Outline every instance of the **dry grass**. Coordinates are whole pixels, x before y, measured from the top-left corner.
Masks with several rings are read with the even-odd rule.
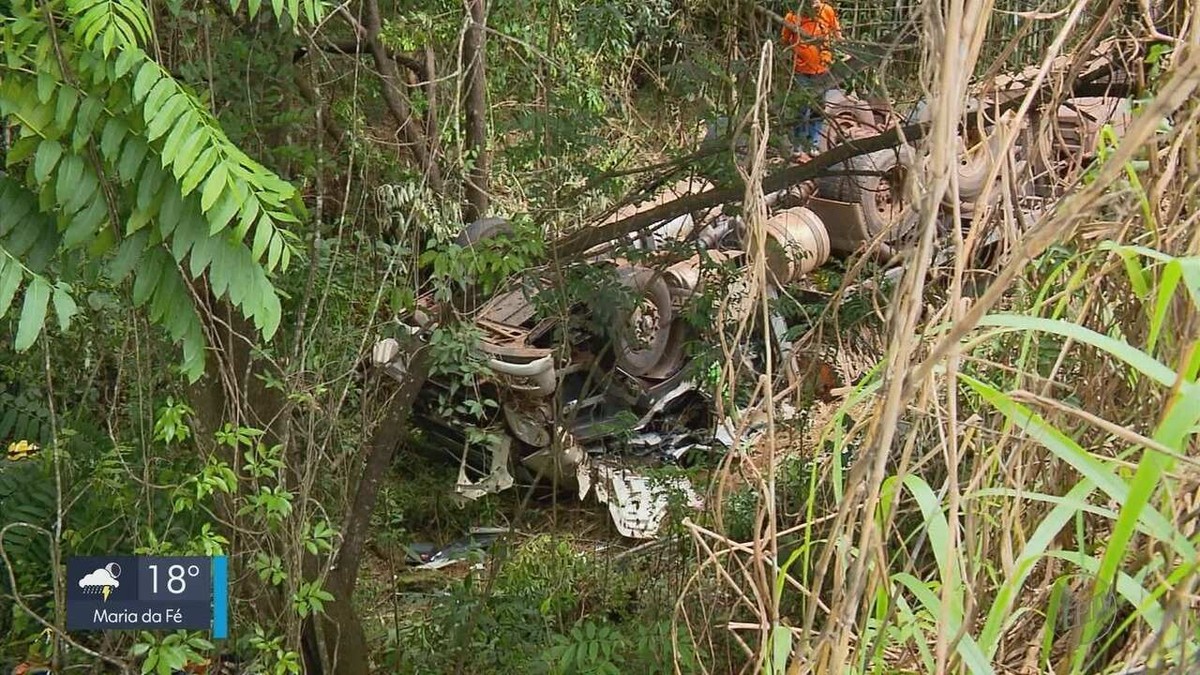
[[[777,449],[770,376],[756,383],[755,400],[772,428],[757,451],[771,461],[729,463],[763,494],[752,539],[744,542],[689,522],[698,562],[678,606],[678,639],[708,645],[714,631],[727,631],[746,653],[743,672],[800,673],[921,672],[1022,673],[1113,672],[1122,667],[1196,672],[1196,508],[1200,476],[1195,433],[1200,411],[1197,312],[1200,306],[1200,235],[1195,194],[1200,168],[1195,89],[1200,80],[1194,7],[1173,28],[1122,25],[1144,37],[1175,33],[1173,53],[1121,142],[1038,221],[1022,224],[1008,201],[985,220],[1009,233],[981,294],[968,292],[979,276],[970,268],[986,231],[981,225],[936,241],[938,204],[956,201],[956,128],[991,10],[991,0],[953,0],[926,4],[923,33],[927,56],[923,81],[934,116],[914,194],[923,227],[888,306],[889,339],[878,377],[866,377],[821,430],[836,449],[857,448],[849,472],[813,451],[813,436],[796,449],[818,463],[818,484],[800,517],[775,512]],[[1049,79],[1051,62],[1071,48],[1088,2],[1081,0],[1062,10],[1063,24],[1041,64],[1039,79]],[[733,598],[720,619],[689,594],[716,582]],[[755,207],[761,152],[744,171],[751,228],[762,216]],[[951,249],[949,266],[932,275],[937,247]],[[842,435],[839,421],[853,407],[861,424]],[[1010,165],[1000,164],[1001,185],[1020,185]],[[1020,129],[1006,128],[1002,145],[1012,148]],[[1164,117],[1175,122],[1169,134],[1158,130]],[[1036,108],[1032,93],[1018,113]],[[737,377],[730,358],[725,383]]]

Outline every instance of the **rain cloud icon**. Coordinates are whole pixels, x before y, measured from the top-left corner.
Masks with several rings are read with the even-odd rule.
[[[113,562],[84,576],[79,582],[79,587],[87,593],[101,593],[106,602],[113,588],[120,586],[117,578],[121,573],[120,565]]]

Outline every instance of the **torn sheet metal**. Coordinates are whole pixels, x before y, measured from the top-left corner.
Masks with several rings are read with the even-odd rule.
[[[520,461],[536,475],[557,485],[569,487],[573,486],[577,487],[579,499],[583,499],[589,490],[591,482],[590,460],[587,451],[577,444],[568,432],[560,432],[560,437],[557,442],[524,457]]]
[[[714,439],[729,449],[733,449],[737,444],[742,450],[748,448],[760,437],[766,433],[768,420],[766,413],[758,408],[752,407],[738,410],[738,418],[744,420],[749,417],[744,426],[729,416],[717,425],[714,435]],[[774,416],[776,421],[789,421],[798,418],[802,412],[788,402],[783,402],[775,407]],[[739,428],[742,432],[739,438]]]
[[[627,446],[630,452],[639,456],[657,455],[664,460],[678,463],[687,453],[696,450],[702,451],[711,450],[711,446],[699,441],[696,433],[674,433],[642,432],[629,439]]]
[[[490,473],[480,481],[472,482],[468,479],[466,471],[467,463],[467,452],[464,451],[460,465],[458,479],[454,489],[457,495],[468,500],[476,500],[487,494],[499,492],[507,489],[513,485],[513,478],[509,472],[511,441],[507,436],[498,436],[492,450]]]
[[[714,439],[729,449],[733,449],[737,446],[744,449],[752,445],[765,431],[765,419],[751,421],[739,436],[739,424],[728,416],[715,429]],[[743,410],[742,417],[747,413]]]
[[[672,494],[682,493],[689,507],[695,509],[703,508],[703,502],[687,479],[680,477],[667,478],[649,477],[629,469],[602,464],[596,467],[595,493],[598,501],[608,505],[610,515],[619,532],[626,537],[640,539],[651,539],[657,536],[667,512],[668,505]]]
[[[700,390],[697,383],[694,379],[686,379],[673,388],[662,394],[632,428],[633,431],[641,431],[672,402],[687,393]]]

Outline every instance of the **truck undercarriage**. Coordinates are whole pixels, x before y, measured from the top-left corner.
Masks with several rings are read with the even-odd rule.
[[[688,321],[696,299],[716,291],[727,321],[746,321],[759,310],[749,263],[756,241],[742,217],[711,207],[659,222],[626,237],[626,258],[598,246],[564,269],[530,271],[467,308],[485,373],[473,381],[473,400],[490,402],[486,409],[462,416],[463,388],[432,377],[415,405],[413,444],[461,464],[459,493],[469,498],[518,485],[547,486],[586,495],[594,483],[597,496],[608,501],[621,530],[631,536],[653,536],[656,493],[630,497],[640,489],[616,472],[659,464],[677,464],[734,446],[745,436],[745,425],[712,398],[701,367],[688,348],[698,340],[713,339],[714,326]],[[978,86],[959,131],[955,200],[943,203],[936,217],[942,239],[958,228],[996,247],[1012,234],[989,226],[991,212],[1013,208],[1028,228],[1040,219],[1045,207],[1075,185],[1094,156],[1106,124],[1118,137],[1131,116],[1129,98],[1113,95],[1067,96],[1056,105],[1033,105],[1024,117],[1016,117],[1016,103],[1037,97],[1031,83],[1037,73],[1017,73]],[[918,147],[904,144],[850,157],[825,175],[765,196],[769,216],[763,227],[768,298],[806,291],[805,277],[835,258],[845,258],[870,249],[894,266],[917,228]],[[832,361],[798,353],[789,342],[787,321],[773,308],[769,312],[770,346],[755,330],[729,348],[749,371],[764,375],[764,354],[769,348],[787,376],[811,380],[810,395],[822,396],[856,377]],[[903,117],[884,102],[864,101],[834,89],[825,100],[826,127],[818,152],[928,119],[922,105]],[[604,298],[547,312],[543,301],[573,268],[606,276],[612,287]],[[1079,79],[1094,87],[1123,87],[1128,76],[1118,67],[1119,43],[1103,44]],[[608,217],[606,224],[713,189],[705,180],[684,179],[641,203],[627,205]],[[425,340],[437,326],[441,309],[431,293],[418,299],[416,311],[396,319],[405,332]],[[457,243],[474,247],[508,232],[504,220],[487,219],[467,226]],[[375,345],[373,363],[402,380],[399,342],[386,338]],[[1004,136],[1011,131],[1016,141],[1006,146]]]

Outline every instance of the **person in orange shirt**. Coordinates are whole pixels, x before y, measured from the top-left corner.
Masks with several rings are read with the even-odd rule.
[[[830,65],[833,61],[833,54],[830,48],[831,42],[841,39],[841,30],[836,11],[825,0],[811,0],[811,6],[798,8],[797,12],[788,12],[784,19],[782,42],[793,51],[792,67],[795,86],[799,88],[803,102],[799,114],[799,121],[793,130],[793,152],[800,155],[804,150],[815,149],[822,129],[822,105],[826,91],[831,87]]]

